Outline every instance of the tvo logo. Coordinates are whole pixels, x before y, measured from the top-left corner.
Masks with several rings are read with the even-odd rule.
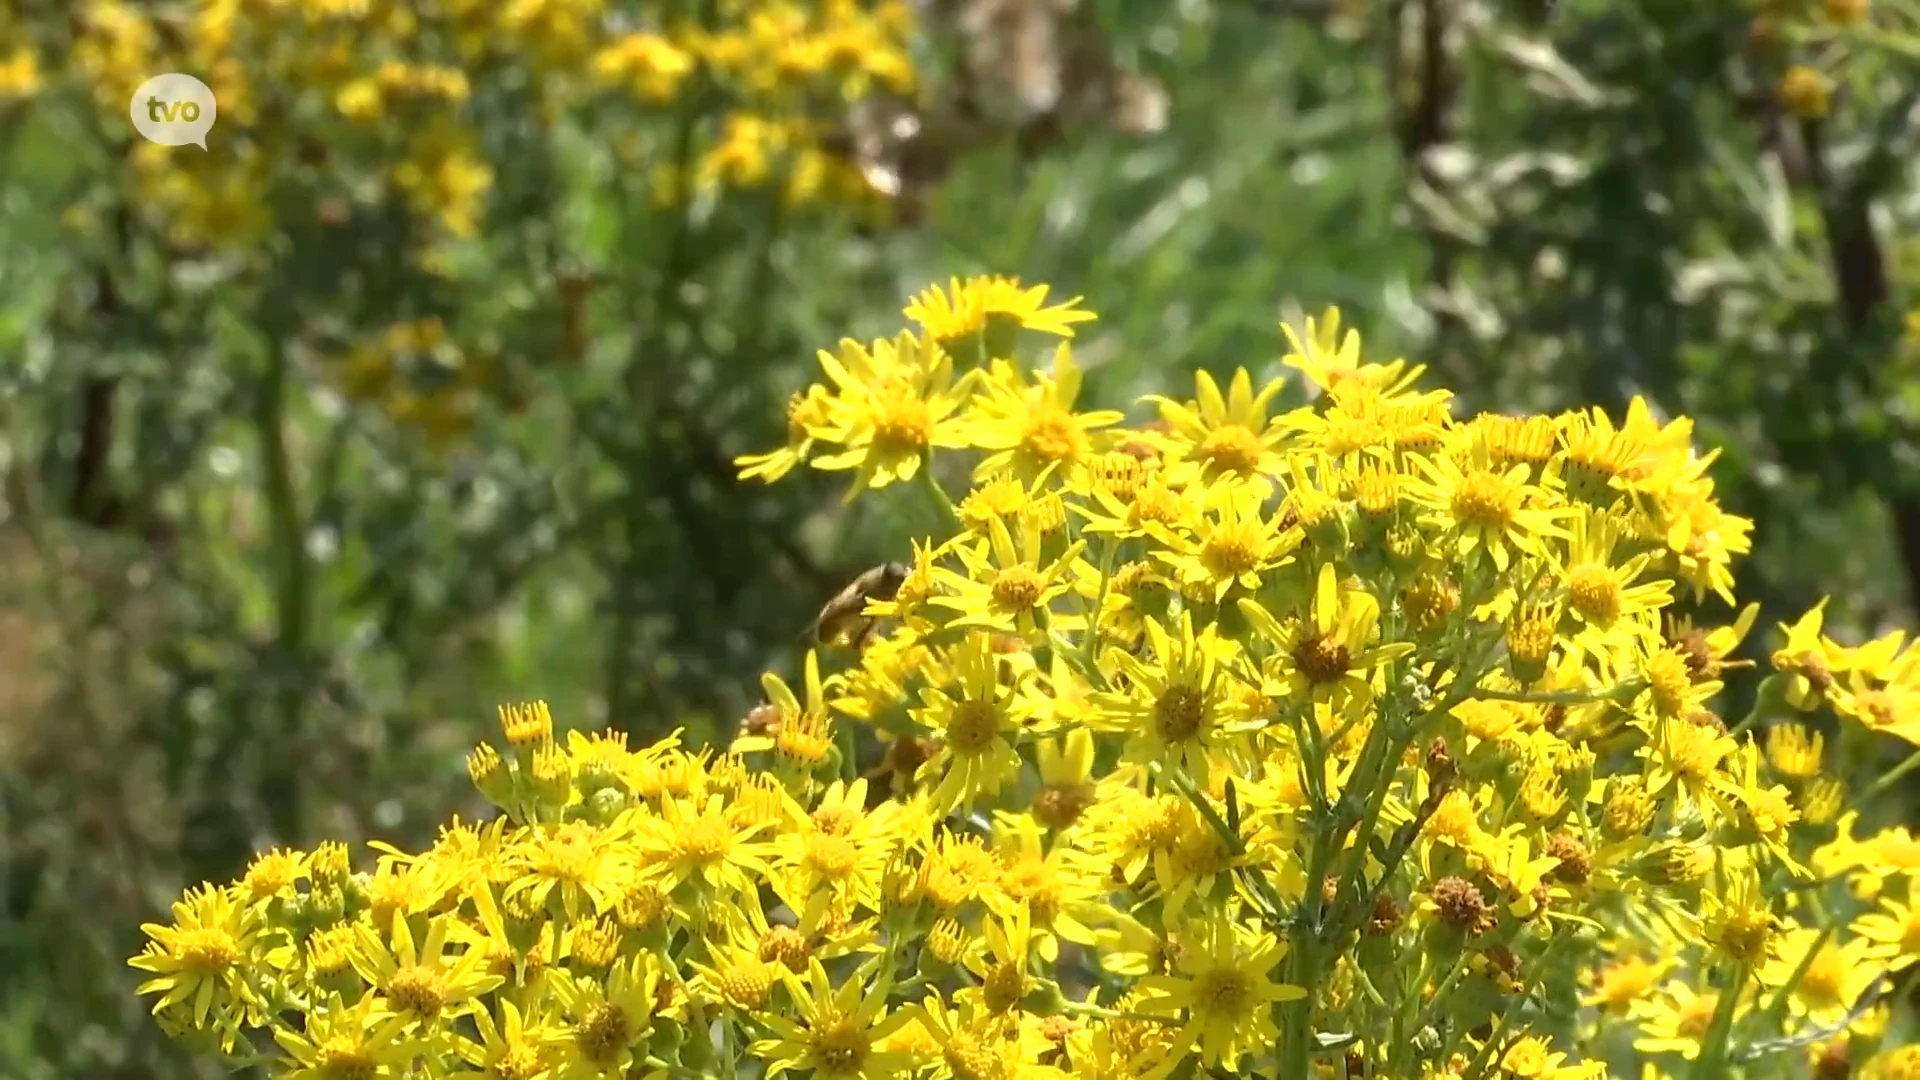
[[[217,114],[217,105],[209,86],[193,76],[182,73],[167,73],[146,80],[135,91],[129,104],[129,117],[135,130],[149,141],[168,146],[195,145],[207,150],[206,134],[213,127]]]

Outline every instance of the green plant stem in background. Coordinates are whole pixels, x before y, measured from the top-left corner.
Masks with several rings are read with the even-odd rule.
[[[302,759],[303,717],[308,665],[307,648],[311,583],[305,529],[288,446],[286,405],[289,392],[289,359],[284,342],[269,338],[264,376],[258,390],[254,419],[260,454],[263,499],[266,504],[273,543],[270,558],[277,563],[274,579],[277,628],[275,646],[279,668],[276,691],[278,729],[273,750],[265,754],[261,792],[279,838],[295,843],[300,834],[298,761]]]
[[[1871,801],[1891,788],[1896,783],[1920,766],[1920,749],[1916,749],[1903,760],[1871,784],[1853,803],[1857,807]]]
[[[1740,996],[1744,990],[1752,969],[1750,964],[1742,962],[1735,965],[1732,978],[1719,999],[1707,1032],[1702,1039],[1701,1050],[1691,1074],[1692,1080],[1722,1080],[1726,1069],[1731,1031]]]

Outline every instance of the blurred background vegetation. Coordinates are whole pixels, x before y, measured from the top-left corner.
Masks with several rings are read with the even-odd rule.
[[[262,846],[378,836],[419,845],[449,812],[475,813],[461,758],[500,700],[544,696],[572,726],[722,734],[756,701],[759,670],[789,670],[819,604],[927,521],[842,512],[835,478],[765,488],[735,483],[730,458],[781,442],[787,396],[813,377],[815,348],[891,330],[909,293],[952,274],[1006,273],[1086,297],[1102,317],[1075,343],[1094,403],[1191,388],[1193,369],[1278,371],[1278,321],[1338,303],[1380,358],[1408,354],[1476,409],[1622,408],[1633,394],[1696,417],[1729,509],[1759,522],[1742,589],[1773,623],[1832,593],[1831,624],[1856,637],[1910,620],[1920,569],[1920,110],[1919,0],[177,0],[13,0],[0,15],[0,974],[0,1078],[194,1076],[143,1015],[123,960],[184,883],[235,875]],[[128,95],[150,75],[177,69],[211,83],[220,104],[208,151],[143,144],[128,127]]]

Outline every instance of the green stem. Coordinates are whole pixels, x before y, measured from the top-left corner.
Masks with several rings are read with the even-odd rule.
[[[1092,666],[1095,661],[1098,647],[1100,622],[1112,575],[1112,563],[1120,545],[1110,536],[1103,536],[1099,567],[1101,576],[1099,587],[1088,617],[1088,622],[1079,651],[1084,666]]]
[[[259,442],[262,467],[262,498],[266,504],[275,557],[276,649],[282,668],[277,691],[280,750],[263,755],[266,763],[261,780],[263,800],[274,818],[273,826],[283,839],[293,840],[299,832],[299,770],[292,764],[300,759],[305,695],[302,684],[306,676],[311,587],[305,532],[286,436],[286,401],[289,379],[289,359],[282,341],[269,341],[267,365],[254,410],[255,435]]]
[[[1920,766],[1920,748],[1916,750],[1869,786],[1854,803],[1856,807],[1882,794],[1898,781]]]
[[[1733,979],[1719,1000],[1692,1074],[1693,1080],[1718,1080],[1725,1072],[1729,1039],[1739,997],[1750,973],[1750,965],[1742,963],[1736,966]]]
[[[958,527],[962,523],[959,513],[954,503],[933,475],[931,470],[932,460],[930,452],[926,459],[922,461],[917,477],[923,486],[931,495],[936,505],[940,510],[947,524]]]
[[[1630,698],[1645,688],[1644,681],[1629,680],[1604,690],[1530,691],[1514,691],[1480,686],[1465,696],[1470,699],[1558,705],[1575,705]]]
[[[1747,714],[1729,729],[1728,735],[1736,737],[1748,730],[1768,711],[1779,701],[1780,688],[1783,684],[1781,675],[1775,674],[1763,679],[1757,690],[1754,703]]]
[[[1318,941],[1314,933],[1295,934],[1289,959],[1288,982],[1304,990],[1304,996],[1295,1001],[1281,1003],[1276,1007],[1282,1011],[1282,1026],[1279,1050],[1279,1080],[1310,1080],[1314,1076],[1313,1059],[1312,1019],[1319,975]]]
[[[1177,1017],[1166,1015],[1158,1015],[1134,1012],[1117,1011],[1085,1003],[1067,1000],[1062,1002],[1060,1007],[1063,1012],[1094,1017],[1102,1019],[1148,1022],[1165,1025],[1177,1023]]]

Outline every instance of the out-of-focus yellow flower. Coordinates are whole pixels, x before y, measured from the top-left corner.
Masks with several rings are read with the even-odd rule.
[[[16,46],[11,52],[0,57],[0,103],[33,97],[39,91],[41,84],[40,68],[37,55],[30,46]]]
[[[1789,68],[1780,81],[1778,92],[1782,103],[1791,114],[1803,118],[1820,118],[1826,115],[1830,107],[1832,88],[1828,77],[1815,69],[1804,65],[1796,65]]]

